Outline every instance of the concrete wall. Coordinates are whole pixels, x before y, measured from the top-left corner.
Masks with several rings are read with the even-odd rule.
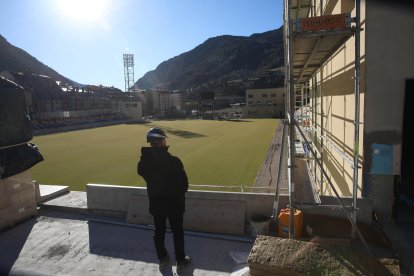
[[[273,209],[274,195],[270,194],[246,193],[214,192],[206,191],[189,191],[186,195],[186,212],[184,216],[184,228],[190,230],[215,233],[242,235],[249,226],[252,217],[260,215],[271,216]],[[141,224],[153,224],[152,216],[148,213],[148,200],[146,188],[139,187],[119,186],[95,184],[87,184],[87,203],[88,209],[94,213],[122,217],[126,218],[127,222]],[[304,214],[315,214],[347,219],[343,211],[339,206],[337,199],[329,196],[321,196],[322,206],[298,208],[302,210]],[[372,220],[372,202],[368,199],[358,199],[357,206],[360,210],[357,216],[357,220],[370,225]],[[288,195],[280,195],[278,201],[278,209],[286,208],[289,202]],[[352,198],[342,198],[344,204],[348,207],[351,205]]]
[[[400,175],[400,167],[401,155],[399,146],[402,142],[402,133],[405,90],[405,79],[414,79],[414,38],[412,28],[414,24],[414,12],[411,6],[401,6],[398,0],[396,5],[393,1],[367,1],[366,34],[366,88],[367,92],[365,106],[364,151],[364,175],[365,180],[363,193],[373,199],[374,208],[381,219],[386,221],[391,219],[394,196],[395,175]],[[393,166],[382,166],[384,161]],[[409,102],[405,107],[409,107]]]
[[[271,216],[273,207],[274,195],[269,194],[247,193],[215,192],[205,191],[189,191],[186,195],[186,211],[184,221],[185,229],[208,232],[234,234],[243,234],[245,230],[245,226],[249,224],[250,220],[253,216],[262,215]],[[147,192],[146,188],[138,187],[118,186],[95,184],[87,184],[86,188],[88,209],[97,213],[114,215],[122,217],[126,217],[129,222],[144,224],[153,224],[152,218],[148,212],[148,205]]]
[[[337,218],[348,220],[348,219],[341,206],[337,198],[330,196],[321,196],[321,205],[317,206],[296,206],[296,208],[301,210],[306,217],[306,214],[318,215]],[[358,210],[357,215],[357,221],[364,223],[371,226],[372,220],[372,201],[367,198],[357,198],[357,206]],[[289,195],[281,194],[278,199],[278,210],[285,208],[289,203]],[[352,205],[353,199],[352,197],[342,197],[341,201],[347,209],[349,211]]]

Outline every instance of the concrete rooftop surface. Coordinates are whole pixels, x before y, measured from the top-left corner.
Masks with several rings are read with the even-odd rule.
[[[0,232],[0,275],[176,275],[176,266],[174,256],[174,250],[171,232],[167,228],[166,247],[171,257],[171,264],[166,271],[161,273],[158,269],[158,262],[153,243],[153,225],[143,225],[127,224],[124,218],[117,218],[92,214],[87,209],[86,193],[73,191],[69,192],[66,186],[60,186],[39,185],[40,205],[37,216],[26,220],[5,231]],[[192,263],[181,275],[240,275],[248,268],[247,259],[248,255],[253,245],[254,239],[247,236],[236,236],[204,233],[200,232],[185,231],[185,241],[186,253],[192,257]]]
[[[166,246],[171,258],[171,264],[166,271],[161,273],[158,269],[158,262],[152,240],[153,234],[153,225],[126,224],[125,218],[120,218],[96,215],[88,211],[87,206],[86,192],[69,191],[64,187],[55,187],[47,185],[40,185],[40,201],[38,215],[17,224],[13,227],[0,232],[0,275],[177,275],[173,249],[172,234],[168,232],[166,238]],[[205,233],[201,232],[185,231],[186,253],[192,256],[192,263],[182,275],[220,275],[243,276],[250,275],[247,262],[247,258],[253,246],[254,238],[248,235],[238,236]],[[400,261],[401,275],[414,275],[414,223],[411,213],[405,215],[398,224],[384,224],[383,228],[390,240],[393,248]]]
[[[92,215],[59,211],[41,208],[37,217],[29,219],[8,230],[0,232],[0,275],[148,275],[176,275],[172,237],[169,231],[166,237],[166,247],[172,258],[171,265],[167,270],[162,273],[158,270],[158,263],[153,244],[153,229],[149,226],[137,226],[125,224],[121,219],[102,217]],[[182,275],[229,275],[247,267],[247,257],[253,244],[253,240],[232,240],[231,236],[205,234],[192,232],[186,232],[185,238],[187,254],[191,255],[193,262]]]

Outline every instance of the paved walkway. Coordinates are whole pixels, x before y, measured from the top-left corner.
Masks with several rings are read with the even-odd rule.
[[[272,141],[265,159],[258,173],[254,186],[254,191],[256,192],[275,193],[278,172],[279,168],[280,156],[282,149],[282,145],[283,125],[281,122],[276,129]],[[306,204],[316,204],[310,178],[308,172],[305,158],[301,158],[295,157],[295,169],[294,173],[295,177],[294,181],[295,185],[295,196],[296,202]],[[285,150],[283,162],[281,168],[281,173],[279,190],[279,194],[288,194],[287,163],[287,137],[286,135],[285,144]]]
[[[282,141],[283,124],[280,122],[279,126],[275,130],[274,135],[265,159],[256,177],[253,190],[256,192],[272,193],[274,194],[275,192],[277,177],[279,167],[280,153]],[[287,176],[286,165],[282,164],[281,180],[280,185],[280,193],[287,193]]]

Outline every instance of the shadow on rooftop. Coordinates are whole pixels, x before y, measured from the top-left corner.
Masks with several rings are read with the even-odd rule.
[[[152,241],[152,232],[147,230],[136,229],[119,225],[110,224],[92,221],[88,221],[89,239],[90,254],[101,255],[114,258],[137,261],[142,261],[148,263],[158,263],[157,258],[154,251]]]
[[[9,273],[14,264],[19,257],[20,253],[25,245],[26,241],[32,230],[32,229],[36,222],[36,218],[32,218],[18,224],[18,227],[14,227],[7,230],[1,231],[0,242],[0,275],[9,275]]]
[[[89,245],[90,253],[98,255],[126,260],[137,261],[157,264],[158,262],[152,241],[153,233],[149,230],[140,229],[92,221],[88,221],[89,235]],[[174,259],[172,255],[170,265],[166,270],[162,272],[162,275],[167,276],[174,275],[173,269]],[[193,275],[194,267],[189,266],[184,275]],[[170,254],[174,251],[169,248],[171,245],[166,247]],[[166,240],[168,245],[168,240],[172,239],[167,235]]]
[[[94,221],[89,221],[89,239],[90,253],[114,258],[151,263],[158,263],[153,243],[153,230],[149,229],[142,229],[131,227]],[[186,249],[186,253],[190,255],[193,261],[182,275],[193,275],[194,270],[198,269],[228,273],[233,272],[236,266],[233,259],[230,257],[229,252],[234,251],[250,251],[252,244],[204,237],[200,237],[185,235]],[[172,234],[167,230],[166,241],[166,248],[171,257],[171,264],[175,266],[174,250],[172,238]],[[173,275],[171,266],[162,275]]]

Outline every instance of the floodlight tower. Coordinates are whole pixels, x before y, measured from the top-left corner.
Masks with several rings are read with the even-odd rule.
[[[134,83],[134,55],[132,54],[123,54],[124,68],[125,89],[125,92],[129,92]]]

